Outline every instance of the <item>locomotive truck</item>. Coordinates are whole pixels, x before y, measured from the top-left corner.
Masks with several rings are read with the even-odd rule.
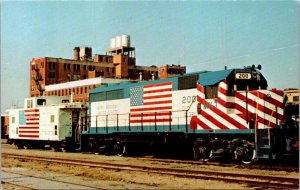
[[[238,69],[227,69],[219,71],[208,71],[191,73],[158,80],[135,82],[124,82],[117,84],[103,85],[89,92],[89,116],[85,121],[89,127],[82,127],[81,140],[81,150],[107,154],[126,155],[133,152],[137,146],[146,149],[153,146],[155,150],[164,149],[173,152],[180,152],[184,151],[191,155],[194,159],[206,161],[217,156],[227,160],[239,160],[247,164],[257,159],[266,159],[277,160],[286,155],[298,155],[297,145],[299,145],[299,134],[297,125],[289,126],[285,124],[284,102],[284,92],[276,89],[267,90],[267,80],[255,66]]]

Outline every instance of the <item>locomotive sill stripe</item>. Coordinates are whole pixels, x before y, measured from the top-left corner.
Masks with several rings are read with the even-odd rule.
[[[199,102],[204,105],[208,105],[208,108],[218,115],[222,118],[230,123],[236,127],[240,129],[246,129],[246,127],[242,125],[238,122],[220,110],[215,107],[211,105],[206,101],[198,96],[197,97],[198,102]]]
[[[156,87],[161,86],[172,85],[172,82],[166,82],[162,83],[154,84],[145,85],[144,88]]]
[[[141,120],[130,120],[130,123],[144,123],[148,122],[148,123],[152,122],[154,123],[157,122],[155,123],[162,122],[172,122],[172,119],[155,119],[157,120],[153,119],[145,119]]]
[[[165,95],[161,95],[149,96],[144,96],[144,100],[150,99],[154,99],[165,98],[172,97],[172,94],[163,94]]]
[[[157,107],[143,108],[136,108],[130,109],[130,112],[143,111],[148,111],[163,110],[171,110],[172,108],[172,106],[160,106],[162,107]]]
[[[167,88],[163,89],[159,89],[155,90],[144,91],[144,94],[149,94],[153,93],[162,92],[172,91],[172,88]]]
[[[157,116],[168,116],[172,115],[172,112],[163,112],[165,113],[158,112],[160,113],[156,113],[156,117]],[[143,112],[143,117],[146,116],[144,117],[151,116],[155,116],[155,114],[155,113],[144,113]],[[141,117],[142,115],[142,114],[130,114],[130,117]]]
[[[19,137],[23,137],[32,138],[39,138],[39,135],[27,135],[19,134]]]
[[[150,105],[163,104],[167,104],[172,103],[172,100],[167,100],[163,101],[158,101],[148,102],[144,102],[144,105]]]

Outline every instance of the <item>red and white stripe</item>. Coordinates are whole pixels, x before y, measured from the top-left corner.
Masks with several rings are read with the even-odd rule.
[[[40,116],[39,111],[38,109],[27,109],[29,110],[25,110],[24,116],[25,115],[26,124],[25,125],[21,125],[20,124],[18,133],[20,138],[39,138],[39,120]]]
[[[137,124],[151,124],[158,123],[171,122],[172,120],[171,115],[172,117],[172,82],[162,82],[164,83],[152,84],[151,84],[143,86],[143,105],[139,106],[135,106],[130,108],[130,123]]]
[[[226,96],[228,87],[225,80],[219,84],[218,91],[218,98],[215,99],[216,105],[211,105],[205,98],[205,94],[204,87],[197,83],[197,100],[201,105],[201,113],[197,119],[198,129],[220,129],[224,130],[229,129],[249,129],[249,122],[251,118],[257,120],[259,126],[264,127],[276,127],[276,123],[283,119],[283,115],[282,104],[283,99],[281,91],[275,90],[262,90],[248,91],[246,99],[246,92],[235,92],[235,96]],[[248,123],[247,120],[247,113],[248,115]]]

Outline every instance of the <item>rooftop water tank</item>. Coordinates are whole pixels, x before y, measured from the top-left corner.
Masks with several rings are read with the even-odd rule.
[[[121,45],[121,36],[116,36],[115,40],[116,38],[116,48],[117,48],[121,47],[122,43]]]
[[[121,35],[121,46],[130,47],[130,36],[128,35]]]
[[[115,48],[116,46],[116,39],[115,38],[111,38],[110,41],[110,48]]]

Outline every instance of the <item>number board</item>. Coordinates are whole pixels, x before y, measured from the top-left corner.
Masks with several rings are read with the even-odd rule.
[[[236,73],[236,79],[251,79],[251,73]]]

